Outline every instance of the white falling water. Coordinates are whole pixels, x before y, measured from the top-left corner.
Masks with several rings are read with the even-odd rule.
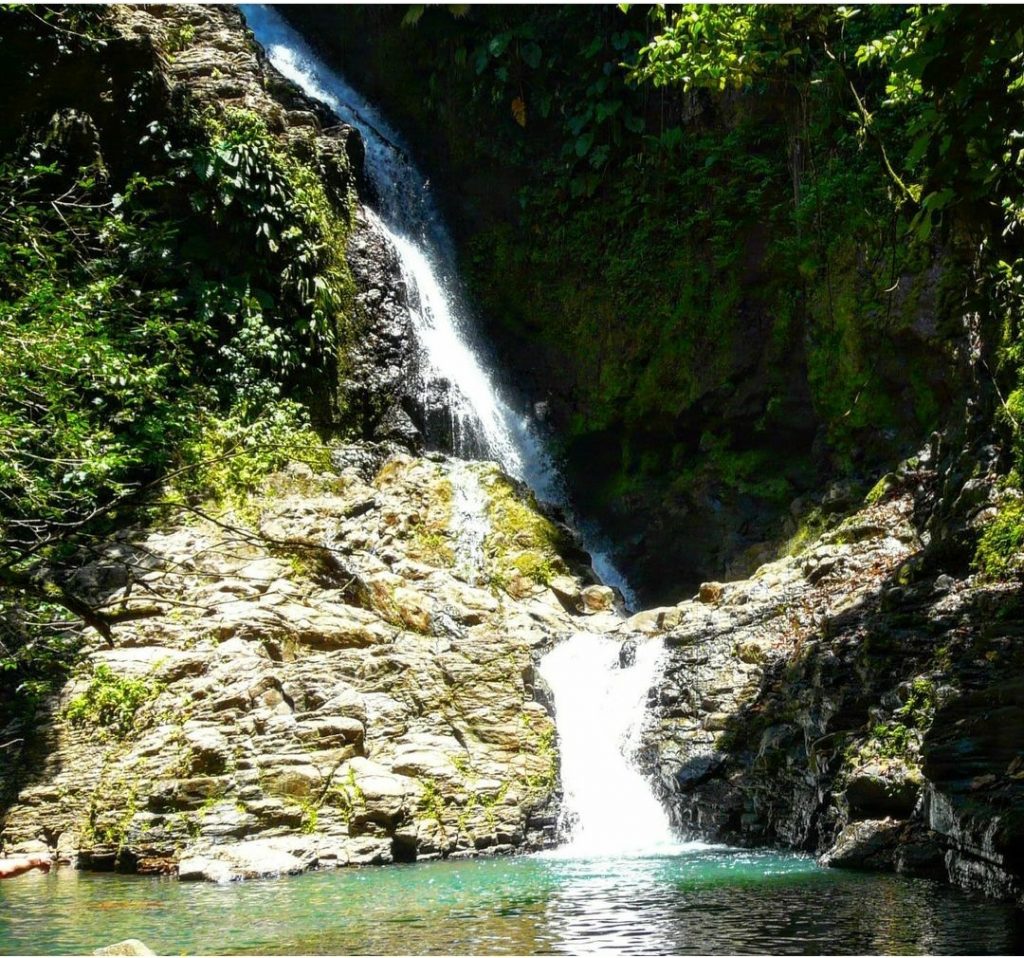
[[[428,180],[414,166],[399,134],[339,75],[328,68],[275,11],[261,6],[242,6],[246,20],[277,70],[362,133],[366,151],[366,171],[377,193],[378,211],[366,213],[395,247],[410,294],[411,321],[431,379],[448,384],[456,454],[483,449],[511,475],[528,483],[540,499],[569,506],[560,474],[528,418],[517,414],[501,394],[473,334],[456,276],[453,247],[431,193]],[[566,804],[571,820],[571,838],[565,852],[572,855],[647,854],[679,851],[664,811],[631,759],[637,747],[647,691],[654,684],[658,665],[658,646],[651,642],[639,647],[633,666],[618,668],[619,642],[583,632],[565,641],[546,656],[540,669],[555,697]],[[487,533],[486,498],[475,471],[466,463],[451,466],[453,525],[456,529],[456,572],[473,584],[482,568],[483,543]],[[595,529],[581,527],[600,579],[619,588],[630,608],[636,606],[634,593],[595,539]]]
[[[481,447],[510,474],[526,482],[539,498],[568,508],[568,498],[559,472],[528,418],[517,414],[501,394],[472,332],[457,280],[453,247],[430,191],[430,183],[414,165],[400,135],[342,77],[325,65],[303,40],[274,10],[262,6],[242,5],[244,16],[274,67],[309,95],[331,109],[341,120],[361,131],[366,149],[366,170],[378,196],[377,216],[368,211],[395,246],[412,296],[412,324],[426,361],[428,378],[449,384],[457,453],[470,453]],[[603,581],[620,589],[628,608],[636,607],[636,595],[611,561],[594,529],[581,523],[585,544],[593,559],[594,569]]]
[[[454,459],[449,468],[449,475],[452,486],[452,508],[451,527],[455,537],[455,552],[454,573],[471,585],[476,585],[484,564],[484,543],[491,526],[486,513],[487,497],[477,474],[468,463]]]
[[[657,682],[661,642],[649,641],[638,646],[634,663],[624,668],[619,665],[620,642],[603,635],[577,633],[557,646],[541,661],[540,672],[553,693],[561,759],[561,776],[564,793],[564,816],[570,839],[557,854],[584,857],[676,853],[684,846],[673,836],[665,810],[632,760],[638,746],[648,690]]]

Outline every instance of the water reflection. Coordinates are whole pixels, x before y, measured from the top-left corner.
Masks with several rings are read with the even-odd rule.
[[[139,937],[160,953],[279,954],[541,954],[610,951],[627,954],[1016,954],[1024,944],[1021,913],[1014,908],[967,897],[941,885],[889,876],[822,871],[812,860],[798,856],[703,847],[673,856],[614,858],[539,857],[440,863],[311,874],[292,879],[220,886],[87,873],[32,874],[0,883],[0,954],[87,953],[102,944],[128,937]]]
[[[576,953],[598,949],[633,954],[665,954],[677,951],[672,899],[665,891],[671,888],[672,872],[676,866],[673,858],[631,858],[565,860],[558,862],[559,881],[547,904],[547,921],[558,930],[558,951]]]

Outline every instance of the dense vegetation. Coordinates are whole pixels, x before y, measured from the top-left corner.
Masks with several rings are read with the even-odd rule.
[[[107,549],[106,540],[119,527],[176,509],[192,509],[209,498],[246,492],[267,471],[294,457],[324,461],[321,441],[310,425],[310,408],[323,426],[338,417],[325,401],[309,405],[306,383],[328,397],[350,284],[343,253],[348,199],[327,196],[314,149],[301,159],[269,134],[262,118],[237,110],[215,111],[169,98],[153,53],[118,38],[108,11],[5,8],[0,43],[5,65],[0,162],[0,700],[32,702],[73,659],[83,620],[105,635],[129,613],[83,595],[74,571]]]
[[[995,374],[1012,420],[1016,331],[1008,329],[1000,361],[994,351],[1016,287],[1020,15],[1015,9],[686,6],[674,9],[618,6],[290,10],[398,118],[450,197],[461,230],[465,269],[491,330],[536,394],[550,394],[554,425],[583,505],[604,515],[646,579],[648,598],[667,598],[689,581],[722,573],[740,549],[785,530],[765,519],[786,513],[791,500],[842,474],[868,481],[880,466],[915,448],[970,391],[990,389]],[[973,380],[963,324],[968,315],[977,317],[987,365],[981,387]]]
[[[509,360],[550,404],[580,501],[604,516],[639,568],[649,598],[676,597],[694,578],[722,573],[745,547],[779,535],[791,501],[843,473],[864,479],[968,407],[1012,448],[1011,501],[1023,459],[1024,382],[1021,105],[1024,16],[1016,8],[622,7],[365,8],[292,12],[346,61],[406,129],[448,192],[471,285]],[[249,112],[208,108],[168,93],[151,50],[118,37],[108,10],[4,7],[0,49],[5,61],[0,146],[0,696],[33,699],[71,659],[84,621],[106,635],[124,610],[83,601],[74,574],[124,524],[246,490],[289,456],[325,461],[320,433],[343,418],[328,384],[336,380],[352,286],[343,254],[349,196],[329,194],[314,142],[296,150]],[[1022,514],[1012,500],[980,545],[976,568],[993,577],[1018,569]],[[192,42],[183,31],[164,55]]]

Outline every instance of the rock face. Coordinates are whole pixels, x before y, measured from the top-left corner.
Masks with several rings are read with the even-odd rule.
[[[923,772],[932,786],[927,793],[923,813],[930,828],[950,839],[945,862],[951,876],[961,885],[1002,897],[1015,897],[1024,901],[1024,678],[1018,673],[987,687],[955,699],[938,710],[923,745]]]
[[[957,884],[1020,901],[1024,871],[1024,730],[1020,638],[1024,617],[1018,584],[980,582],[956,556],[968,529],[988,516],[995,474],[983,472],[973,496],[940,494],[926,454],[886,480],[883,493],[798,554],[763,566],[749,581],[704,584],[695,599],[659,613],[634,616],[626,625],[647,632],[660,620],[666,647],[664,680],[652,693],[646,759],[675,824],[692,835],[746,845],[781,845],[823,854],[824,864],[944,877]]]
[[[363,178],[364,146],[360,135],[276,72],[252,38],[239,11],[228,6],[198,7],[158,5],[116,7],[114,21],[130,48],[149,59],[150,72],[168,85],[170,98],[185,98],[194,106],[210,108],[219,115],[226,110],[243,110],[259,115],[271,133],[294,155],[314,164],[331,200],[351,218],[346,255],[354,287],[342,327],[337,330],[339,349],[335,382],[317,384],[325,399],[316,416],[362,439],[395,442],[411,449],[419,447],[432,410],[419,389],[419,353],[410,327],[408,293],[392,246],[360,202],[369,189]]]
[[[271,135],[321,177],[332,203],[351,220],[346,253],[354,288],[339,339],[337,382],[326,384],[318,421],[365,440],[333,449],[337,474],[318,475],[296,462],[251,501],[160,530],[126,530],[75,576],[76,592],[138,618],[118,629],[112,646],[96,645],[32,730],[6,729],[0,792],[8,802],[0,819],[0,843],[14,850],[50,850],[81,866],[179,874],[183,878],[221,881],[291,873],[312,867],[508,852],[553,844],[558,800],[557,751],[547,692],[537,684],[536,657],[585,613],[588,630],[616,626],[612,591],[596,584],[574,535],[494,467],[409,458],[441,415],[421,389],[406,289],[394,250],[358,199],[363,148],[359,136],[277,74],[252,41],[237,10],[225,7],[117,7],[111,14],[118,54],[159,87],[164,110],[183,104],[191,115],[241,110],[259,115]],[[462,542],[453,497],[453,482],[476,487],[464,501],[485,504],[473,544]]]
[[[40,842],[87,867],[173,873],[213,881],[293,873],[308,868],[544,848],[555,841],[558,771],[553,724],[534,669],[538,654],[580,621],[541,578],[508,577],[509,508],[547,524],[492,465],[460,466],[460,481],[480,483],[492,522],[479,568],[456,567],[450,463],[395,454],[380,461],[380,450],[349,446],[338,451],[341,475],[315,475],[301,463],[274,478],[245,511],[149,534],[126,535],[111,547],[109,561],[82,570],[83,582],[115,583],[111,568],[145,568],[143,594],[102,593],[148,616],[120,628],[115,648],[97,647],[54,704],[25,765],[33,770],[3,819],[2,842],[16,848]],[[564,583],[582,584],[553,549],[530,564],[547,563]],[[533,540],[520,529],[512,561]],[[603,617],[587,608],[587,627]]]

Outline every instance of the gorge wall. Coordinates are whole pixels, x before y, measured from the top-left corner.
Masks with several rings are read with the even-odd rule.
[[[527,402],[541,404],[581,511],[604,522],[645,603],[670,601],[707,579],[748,574],[794,532],[830,478],[852,477],[867,489],[883,469],[914,450],[967,388],[955,357],[963,332],[964,261],[951,248],[910,248],[899,240],[880,160],[851,135],[848,112],[794,75],[791,86],[717,95],[631,85],[624,69],[651,34],[645,9],[500,7],[456,17],[441,7],[403,21],[405,10],[362,6],[337,10],[297,5],[283,11],[332,61],[359,78],[366,92],[405,132],[446,199],[459,241],[463,274],[479,306],[479,315]]]

